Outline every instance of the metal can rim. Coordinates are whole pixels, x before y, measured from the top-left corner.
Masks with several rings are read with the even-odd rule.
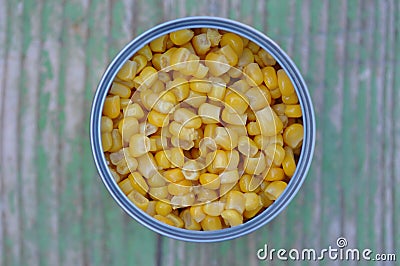
[[[98,86],[93,99],[90,121],[90,141],[95,164],[105,186],[114,199],[124,211],[138,222],[151,230],[163,235],[179,240],[197,242],[215,242],[233,239],[251,233],[274,219],[289,203],[297,193],[304,181],[310,167],[314,151],[316,134],[315,116],[311,98],[304,80],[295,64],[283,50],[271,39],[259,31],[245,24],[233,20],[217,17],[197,16],[177,19],[162,23],[146,31],[134,39],[123,48],[108,66]],[[272,55],[287,73],[293,83],[298,96],[303,115],[304,137],[302,149],[295,173],[284,192],[272,205],[252,219],[241,225],[225,229],[213,231],[195,231],[177,228],[165,224],[146,214],[127,199],[113,179],[106,162],[102,149],[100,123],[104,101],[109,88],[116,74],[125,61],[138,51],[144,45],[161,36],[177,30],[188,28],[215,28],[232,32],[251,40]]]

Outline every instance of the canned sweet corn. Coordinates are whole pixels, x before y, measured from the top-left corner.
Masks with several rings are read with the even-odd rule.
[[[211,242],[232,239],[249,233],[266,224],[282,211],[298,191],[305,178],[312,160],[315,142],[315,121],[312,103],[303,79],[293,62],[275,43],[259,31],[236,21],[213,17],[188,17],[167,22],[155,27],[140,35],[125,47],[110,64],[99,83],[93,102],[90,125],[90,134],[93,156],[103,182],[117,203],[135,220],[156,232],[180,240],[199,242]]]

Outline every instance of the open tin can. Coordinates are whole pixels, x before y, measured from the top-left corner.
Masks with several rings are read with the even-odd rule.
[[[93,100],[90,123],[90,140],[95,163],[102,180],[111,195],[121,208],[139,223],[159,234],[180,240],[196,242],[212,242],[228,240],[251,233],[269,222],[281,212],[289,203],[300,188],[308,172],[313,156],[316,134],[315,117],[312,102],[305,83],[299,71],[293,62],[279,46],[261,32],[249,26],[229,19],[214,17],[187,17],[166,22],[150,29],[131,41],[113,60],[105,72],[99,84]],[[234,33],[246,38],[255,43],[268,52],[286,72],[293,84],[301,107],[304,131],[303,143],[295,172],[283,193],[273,204],[250,220],[240,225],[225,229],[213,231],[193,231],[170,226],[159,221],[148,215],[136,206],[122,193],[109,170],[102,148],[101,133],[101,119],[104,102],[109,89],[117,73],[127,59],[131,58],[138,50],[155,39],[169,33],[179,30],[191,28],[214,28]]]

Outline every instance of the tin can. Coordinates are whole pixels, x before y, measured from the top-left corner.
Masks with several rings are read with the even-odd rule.
[[[247,25],[231,20],[223,18],[201,16],[203,17],[187,17],[166,22],[148,30],[129,43],[112,61],[105,72],[99,84],[93,100],[90,123],[90,140],[95,163],[102,180],[111,195],[122,209],[139,223],[160,234],[179,240],[197,242],[214,242],[228,240],[248,234],[265,225],[277,216],[289,203],[298,191],[305,179],[311,163],[314,150],[316,134],[315,116],[311,99],[304,80],[295,64],[281,48],[269,38],[259,31]],[[271,54],[286,72],[294,85],[301,106],[303,118],[304,136],[302,148],[295,173],[282,195],[270,206],[264,211],[242,225],[215,231],[195,231],[172,227],[161,222],[148,215],[137,207],[122,193],[110,172],[102,149],[101,136],[101,119],[104,100],[115,76],[126,60],[130,58],[141,48],[146,44],[159,37],[174,31],[190,28],[214,28],[235,33],[252,41]]]

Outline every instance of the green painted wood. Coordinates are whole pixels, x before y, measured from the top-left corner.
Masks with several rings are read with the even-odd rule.
[[[265,244],[275,248],[325,248],[329,245],[335,246],[336,237],[345,236],[351,247],[370,248],[376,252],[399,252],[400,244],[400,209],[399,147],[400,125],[399,118],[400,84],[400,36],[400,4],[394,0],[383,1],[369,0],[314,1],[310,0],[264,1],[213,0],[199,1],[84,0],[64,1],[0,0],[0,123],[2,127],[0,135],[0,265],[265,265],[256,259],[256,251]],[[101,182],[93,163],[88,138],[89,111],[94,90],[106,66],[121,48],[135,36],[163,21],[189,15],[215,15],[236,19],[259,29],[275,40],[293,59],[304,75],[314,102],[317,121],[317,142],[313,164],[304,185],[287,209],[268,225],[247,236],[231,241],[208,244],[187,243],[159,236],[140,225],[125,214],[112,199]],[[271,265],[286,265],[286,262],[274,261]],[[296,265],[309,265],[306,261]]]

